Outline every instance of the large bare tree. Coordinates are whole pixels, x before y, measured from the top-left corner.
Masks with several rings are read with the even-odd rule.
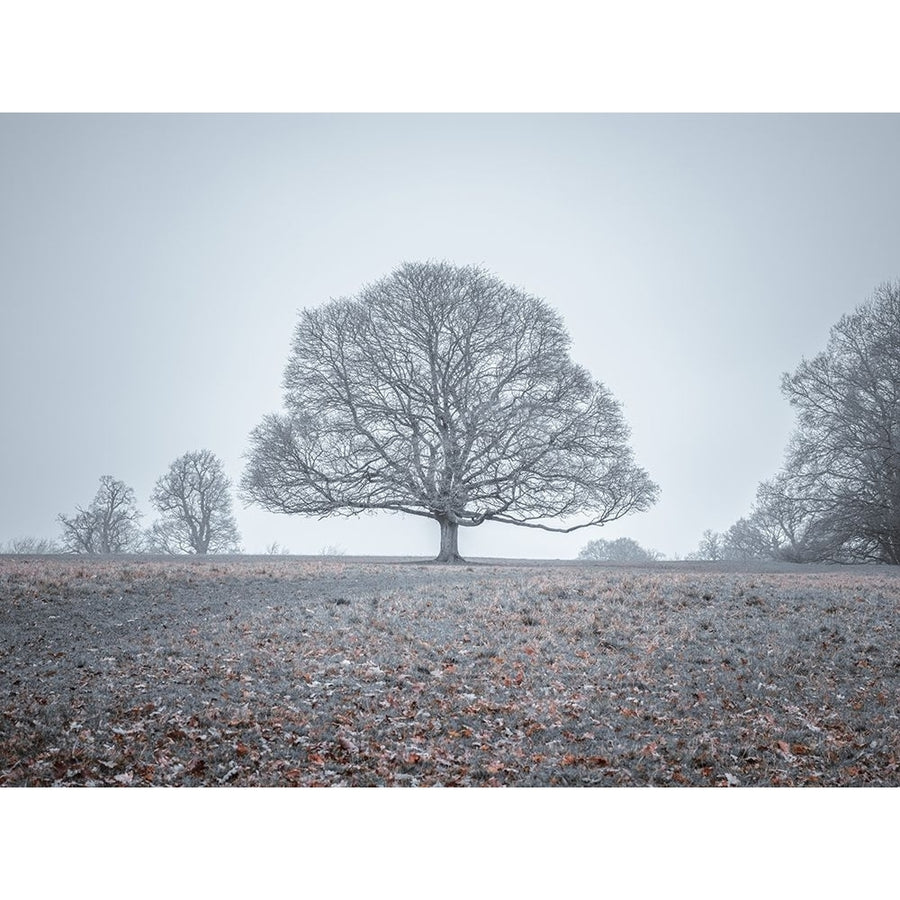
[[[174,461],[167,472],[157,481],[150,500],[161,516],[149,531],[149,543],[153,550],[166,553],[191,553],[199,555],[239,551],[240,538],[232,512],[230,492],[230,480],[226,477],[220,460],[207,449],[187,453]]]
[[[98,492],[88,508],[76,507],[76,513],[72,516],[59,515],[58,519],[62,527],[62,543],[67,552],[99,554],[134,552],[141,549],[142,537],[139,525],[141,514],[136,506],[134,491],[123,482],[108,475],[101,477]]]
[[[558,314],[544,301],[505,284],[482,268],[436,263],[408,263],[351,299],[338,299],[301,313],[284,379],[285,414],[267,416],[252,434],[249,461],[242,482],[243,496],[272,511],[320,516],[352,515],[369,510],[387,510],[432,518],[440,525],[440,562],[459,561],[458,528],[490,521],[563,532],[603,524],[652,505],[658,488],[633,461],[621,409],[609,391],[570,359],[568,335]]]

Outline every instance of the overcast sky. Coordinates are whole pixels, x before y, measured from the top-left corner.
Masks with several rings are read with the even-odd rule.
[[[622,402],[636,457],[662,489],[657,506],[604,528],[559,535],[487,524],[459,535],[462,555],[572,558],[590,538],[628,536],[671,557],[694,550],[705,527],[723,531],[749,510],[758,482],[777,472],[794,418],[779,389],[780,375],[823,348],[831,326],[882,282],[900,277],[900,115],[371,115],[199,116],[0,116],[0,422],[0,543],[22,535],[58,537],[57,514],[91,502],[101,476],[109,473],[133,486],[149,525],[152,484],[178,455],[204,446],[220,456],[233,482],[240,480],[249,432],[265,414],[281,409],[281,379],[298,310],[353,293],[406,261],[437,259],[482,265],[558,308],[573,337],[573,355]],[[434,555],[438,548],[437,524],[399,515],[316,521],[248,509],[234,501],[245,550],[259,553],[273,540],[300,554],[337,544],[350,554]]]

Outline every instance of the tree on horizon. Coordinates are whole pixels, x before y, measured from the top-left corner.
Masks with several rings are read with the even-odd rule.
[[[737,522],[728,533],[728,540],[741,558],[773,558],[791,561],[879,562],[900,566],[900,280],[880,285],[870,298],[833,325],[826,348],[813,358],[802,360],[794,373],[782,376],[782,391],[797,412],[797,422],[786,453],[784,468],[777,476],[760,484],[751,514]]]
[[[68,552],[94,554],[115,554],[141,551],[143,544],[143,537],[139,525],[142,515],[137,508],[133,489],[113,476],[105,475],[100,478],[100,487],[88,508],[76,507],[76,514],[69,516],[60,513],[58,520],[62,528],[62,546]]]
[[[148,532],[148,544],[154,551],[175,554],[185,553],[196,554],[240,552],[240,536],[233,516],[230,492],[231,484],[225,474],[220,460],[210,451],[206,449],[185,453],[171,464],[168,471],[157,481],[150,500],[161,516]]]
[[[445,263],[405,263],[389,276],[362,289],[356,296],[301,311],[283,383],[285,412],[266,416],[251,435],[251,448],[241,487],[244,498],[271,511],[323,517],[384,510],[435,519],[440,529],[439,562],[459,562],[458,530],[490,521],[563,533],[603,524],[652,506],[659,489],[633,461],[621,408],[607,388],[569,358],[570,339],[558,314],[543,300],[507,285],[481,267],[460,267]]]

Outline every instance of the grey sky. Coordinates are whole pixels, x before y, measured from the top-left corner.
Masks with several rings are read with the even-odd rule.
[[[671,556],[694,549],[704,528],[725,529],[750,507],[757,483],[777,471],[794,417],[779,391],[780,374],[823,347],[832,324],[881,282],[900,276],[900,116],[421,115],[161,116],[0,116],[0,422],[0,543],[20,535],[57,536],[56,515],[90,501],[104,473],[133,485],[149,523],[151,486],[179,454],[205,446],[220,456],[235,483],[240,477],[248,434],[264,414],[280,408],[280,382],[298,309],[354,292],[408,260],[440,259],[485,265],[500,277],[544,298],[561,312],[573,338],[573,354],[623,402],[637,458],[662,488],[656,508],[613,525],[563,536],[489,524],[460,533],[460,551],[471,556],[572,557],[589,538],[628,535]],[[320,521],[277,516],[236,504],[237,520],[248,552],[275,540],[302,554],[336,543],[351,553],[435,555],[437,525],[396,515]]]

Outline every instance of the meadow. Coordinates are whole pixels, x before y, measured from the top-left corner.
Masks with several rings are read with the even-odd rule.
[[[451,567],[412,560],[288,557],[116,558],[0,556],[0,786],[224,786],[895,786],[900,784],[900,572],[884,567],[737,566],[672,562],[635,568],[592,563],[478,560]]]

